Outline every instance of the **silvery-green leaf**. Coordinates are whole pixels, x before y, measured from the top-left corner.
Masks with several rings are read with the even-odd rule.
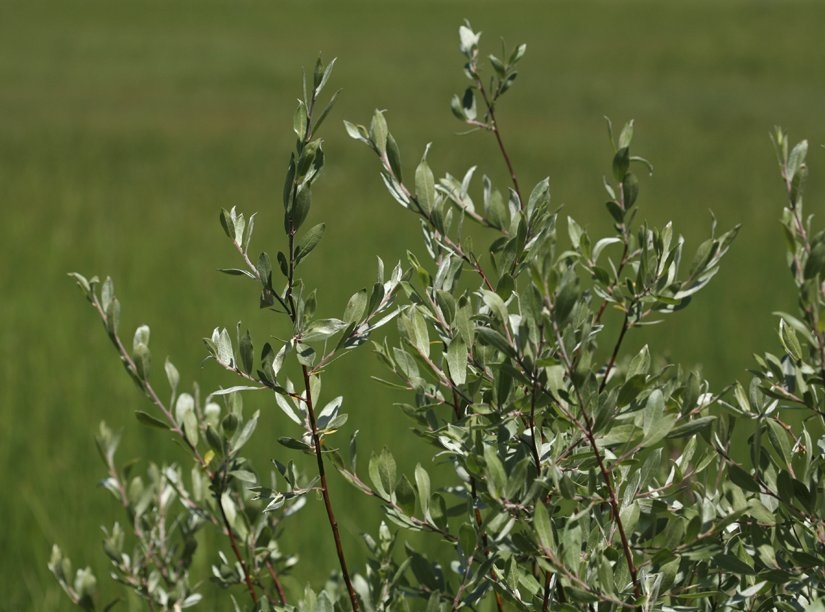
[[[464,342],[460,335],[451,341],[447,351],[447,362],[450,375],[454,383],[458,385],[464,384],[466,380],[466,376],[468,357],[467,345]]]
[[[339,319],[331,318],[319,319],[311,322],[305,329],[301,335],[302,342],[309,342],[327,339],[340,331],[346,327],[347,323]]]
[[[177,369],[167,356],[164,366],[168,381],[173,394],[176,392],[179,383],[180,377]]]
[[[370,138],[381,155],[386,153],[388,130],[387,123],[382,111],[376,110],[373,115],[370,126]]]
[[[295,247],[295,265],[298,265],[318,244],[323,236],[325,229],[325,223],[321,223],[310,228],[297,243]]]
[[[426,160],[429,147],[428,144],[415,173],[415,192],[418,203],[425,214],[429,215],[433,208],[435,201],[435,183],[433,174]]]

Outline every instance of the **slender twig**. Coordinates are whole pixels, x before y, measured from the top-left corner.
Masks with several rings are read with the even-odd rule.
[[[360,608],[347,565],[336,517],[332,505],[323,457],[322,442],[318,429],[310,386],[311,372],[309,367],[301,364],[304,386],[304,394],[303,398],[307,411],[309,430],[312,441],[326,514],[332,532],[339,564],[353,610],[357,612]],[[294,292],[296,264],[295,239],[298,230],[291,217],[287,216],[285,228],[288,241],[287,284],[283,300],[286,306],[287,314],[294,326],[298,323]],[[316,100],[317,89],[306,101],[307,107],[307,118],[305,130],[297,145],[298,159],[312,137],[313,123],[312,115]],[[297,199],[300,178],[296,173],[291,186],[291,199],[293,206]]]
[[[310,388],[310,374],[307,366],[302,366],[305,391],[305,403],[309,420],[313,445],[325,508],[335,543],[336,551],[344,580],[353,610],[357,612],[360,608],[357,595],[352,584],[344,552],[337,521],[332,505],[327,481],[322,449],[322,442],[318,431]]]
[[[599,393],[602,393],[606,387],[611,372],[614,367],[622,344],[626,334],[630,326],[630,313],[628,309],[625,315],[619,335],[610,358],[607,364],[599,389]]]
[[[419,529],[428,531],[438,535],[445,541],[454,544],[458,542],[458,538],[447,530],[439,527],[432,522],[425,521],[413,516],[409,515],[394,501],[388,497],[384,497],[373,488],[363,481],[356,473],[341,467],[339,470],[358,490],[365,494],[376,498],[383,504],[398,513],[403,515],[405,519],[414,525]]]
[[[287,601],[284,589],[280,581],[277,573],[270,560],[266,559],[265,565],[276,587],[281,605],[286,605]]]
[[[478,531],[481,536],[483,554],[489,557],[489,539],[486,531],[483,527],[483,517],[480,510],[480,503],[477,491],[476,477],[470,476],[469,481],[474,517]],[[453,389],[453,401],[454,417],[457,423],[463,416],[461,408],[459,395],[456,389]],[[497,610],[503,611],[503,601],[499,592],[494,593]],[[490,577],[494,581],[498,580],[492,567],[490,571]]]
[[[545,578],[543,594],[542,601],[542,612],[548,612],[549,608],[551,593],[551,585],[552,575],[550,571],[545,570],[544,574]]]
[[[395,174],[386,154],[380,156],[380,158],[384,171],[395,180],[406,198],[415,205],[415,209],[410,209],[425,220],[432,229],[436,231],[438,240],[446,246],[461,259],[467,263],[481,278],[484,284],[489,290],[494,291],[494,286],[475,256],[471,253],[465,252],[461,246],[454,241],[448,236],[436,230],[433,220],[432,215],[425,212],[424,208],[420,205],[415,195]]]
[[[171,411],[161,399],[149,381],[139,375],[138,368],[126,348],[116,330],[107,326],[107,316],[97,296],[94,292],[91,296],[91,302],[101,318],[118,353],[124,365],[145,394],[162,413],[170,429],[183,443],[188,449],[211,482],[215,482],[218,474],[210,469],[208,463],[196,446],[189,441],[182,428],[176,421]],[[226,533],[230,540],[230,544],[234,554],[244,573],[244,580],[253,602],[257,603],[258,599],[251,576],[243,556],[237,546],[233,532],[220,502],[218,491],[223,489],[216,489],[217,503],[221,513]]]
[[[791,211],[795,227],[791,228],[801,241],[804,252],[809,256],[812,250],[812,246],[808,236],[808,233],[802,218],[801,201],[795,202],[792,197],[793,185],[793,176],[789,175],[787,165],[787,160],[783,160],[781,164],[781,175],[783,179],[788,197],[787,209]],[[825,385],[825,333],[819,331],[819,319],[817,311],[809,305],[802,308],[806,318],[815,338],[819,359],[819,374],[821,384]],[[801,287],[804,282],[804,269],[798,253],[796,248],[791,255],[793,259],[793,268],[797,286]]]
[[[488,128],[494,133],[500,152],[505,163],[522,209],[525,207],[516,173],[502,138],[501,133],[495,114],[495,101],[490,99],[479,75],[475,68],[475,63],[472,64],[472,72],[474,75],[475,81],[487,109],[487,114],[489,118]]]
[[[622,608],[636,608],[636,604],[629,604],[609,594],[596,591],[586,582],[573,572],[559,559],[555,555],[549,548],[541,547],[540,551],[541,557],[555,569],[557,573],[563,576],[579,589],[595,596],[601,601],[606,601]]]
[[[477,485],[474,477],[470,477],[470,490],[472,499],[474,518],[482,540],[482,548],[486,555],[489,555],[489,539],[486,531],[483,527],[483,518],[479,506],[479,500],[477,492]],[[496,591],[494,594],[496,604],[496,608],[499,612],[503,612],[503,600],[500,594]],[[490,571],[491,578],[494,582],[498,580],[494,566]]]
[[[628,539],[620,515],[620,509],[614,485],[613,485],[611,476],[604,462],[604,459],[600,451],[590,426],[589,417],[585,417],[588,421],[588,433],[587,438],[598,464],[603,479],[608,490],[609,497],[609,501],[613,515],[614,521],[620,536],[623,551],[634,588],[634,594],[638,599],[641,595],[641,591],[637,571]]]
[[[140,517],[130,511],[131,502],[128,497],[125,484],[122,480],[110,455],[106,455],[106,462],[110,478],[116,483],[119,496],[119,500],[122,506],[131,520],[135,535],[142,546],[147,557],[156,567],[168,585],[174,584],[174,579],[169,575],[167,566],[160,561],[155,553],[155,548],[153,544],[147,536],[140,524]],[[148,587],[146,588],[147,596],[149,593]]]
[[[160,398],[149,381],[141,377],[134,361],[117,333],[107,327],[107,316],[98,299],[93,293],[91,302],[97,311],[125,367],[144,393],[150,400],[162,413],[171,431],[180,438],[193,455],[198,463],[205,472],[211,476],[207,463],[196,447],[186,437],[181,426],[176,421],[171,411]]]
[[[258,604],[258,597],[245,559],[239,549],[234,531],[229,521],[220,499],[219,492],[223,487],[215,489],[216,504],[220,511],[225,533],[229,540],[232,551],[241,566],[244,577],[244,581],[253,603]]]
[[[641,596],[641,588],[635,563],[629,541],[626,534],[620,514],[620,508],[615,488],[611,476],[595,438],[592,421],[586,410],[586,402],[579,386],[574,383],[573,388],[584,419],[584,433],[599,467],[600,473],[608,493],[608,501],[611,508],[612,517],[620,536],[623,551],[633,586],[634,594],[637,599]],[[554,323],[554,330],[566,370],[571,380],[575,380],[573,374],[575,370],[573,362],[564,347],[562,336],[558,325]]]
[[[464,551],[467,556],[467,562],[463,572],[461,574],[461,580],[451,604],[451,609],[456,610],[460,608],[461,604],[461,597],[466,589],[468,579],[471,573],[472,565],[472,561],[479,546],[476,546],[473,551]]]
[[[629,240],[626,234],[623,231],[624,245],[623,251],[616,273],[616,277],[617,283],[621,280],[621,275],[628,260],[628,254],[629,248],[628,244]],[[601,304],[594,319],[594,324],[599,325],[600,324],[609,302],[606,298]],[[607,288],[608,294],[612,296],[615,285]]]

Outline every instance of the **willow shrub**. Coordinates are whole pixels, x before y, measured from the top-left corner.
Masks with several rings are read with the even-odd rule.
[[[650,165],[632,150],[633,122],[610,134],[613,160],[604,184],[613,233],[597,238],[552,206],[547,179],[523,191],[496,119],[500,101],[514,82],[525,44],[500,57],[480,55],[479,36],[467,24],[459,29],[467,89],[450,104],[457,119],[495,138],[511,184],[498,188],[473,172],[436,179],[425,152],[413,171],[406,172],[382,111],[375,111],[368,126],[344,122],[348,134],[374,152],[388,193],[421,225],[427,258],[378,269],[376,283],[353,293],[339,318],[315,318],[316,292],[299,277],[324,235],[324,224],[307,227],[312,190],[326,160],[318,132],[336,97],[322,98],[333,65],[318,63],[293,116],[296,147],[285,172],[282,250],[253,255],[254,215],[222,210],[219,219],[240,263],[222,272],[246,277],[259,293],[259,306],[288,321],[292,332],[284,342],[262,342],[247,330],[217,328],[205,344],[214,364],[236,375],[239,385],[206,393],[180,390],[178,371],[170,361],[151,373],[150,329],[140,325],[129,343],[118,328],[120,306],[112,281],[72,274],[101,320],[129,376],[149,401],[137,420],[174,435],[192,458],[191,465],[152,465],[144,475],[116,463],[117,436],[102,423],[96,440],[106,468],[105,486],[123,508],[122,520],[103,530],[113,578],[144,599],[149,609],[185,609],[203,600],[197,589],[208,578],[228,588],[223,610],[428,610],[469,609],[618,610],[822,609],[825,590],[825,496],[822,485],[825,405],[825,231],[815,232],[802,209],[806,142],[791,147],[782,130],[773,134],[787,197],[782,217],[791,272],[799,295],[799,312],[779,317],[780,353],[757,357],[752,382],[720,395],[697,373],[669,363],[646,348],[632,355],[624,347],[632,332],[686,307],[713,277],[737,233],[710,228],[710,237],[691,252],[670,223],[659,229],[637,221],[640,180]],[[371,456],[366,469],[356,469],[357,437],[341,441],[336,433],[347,419],[340,397],[325,397],[320,381],[338,357],[369,342],[387,369],[386,382],[407,392],[403,410],[430,448],[410,474],[401,474],[389,449]],[[278,536],[307,503],[323,503],[337,554],[330,582],[288,594],[280,578],[301,573],[296,554],[279,547]],[[336,474],[383,507],[386,521],[363,526],[369,559],[365,567],[352,568],[335,519],[344,502],[331,496],[327,480]],[[257,431],[258,414],[243,410],[242,395],[252,389],[268,391],[291,433],[269,472],[256,471],[244,457],[244,446]],[[88,568],[72,572],[70,561],[55,546],[50,568],[72,601],[86,609],[109,608],[95,597],[96,579]],[[191,575],[193,554],[203,530],[217,532],[211,576]],[[407,542],[414,531],[442,542],[443,557],[429,558]],[[738,463],[729,452],[735,429],[749,430],[750,460]],[[478,224],[490,239],[483,249],[473,247],[463,227]],[[314,457],[314,473],[301,474],[290,457],[302,453]],[[430,475],[435,463],[447,468],[450,482],[436,488]],[[397,343],[376,332],[393,320],[399,331]]]

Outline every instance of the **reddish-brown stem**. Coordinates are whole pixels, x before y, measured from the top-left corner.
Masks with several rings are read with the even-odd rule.
[[[630,326],[629,312],[626,312],[624,320],[616,343],[614,349],[608,362],[599,389],[599,393],[603,392],[606,387],[608,380],[610,374],[615,365],[616,360],[625,336]]]
[[[549,606],[551,591],[551,572],[545,570],[544,574],[545,574],[544,590],[542,606],[542,612],[549,612]]]
[[[287,602],[284,590],[277,573],[275,569],[269,560],[265,561],[265,565],[276,587],[281,605],[286,605]]]
[[[97,295],[92,295],[92,303],[101,318],[110,338],[118,353],[124,365],[135,380],[139,382],[140,389],[162,413],[170,429],[186,446],[192,453],[198,463],[211,478],[211,474],[206,462],[195,446],[191,444],[178,424],[171,412],[160,398],[148,380],[141,378],[136,365],[116,331],[110,331],[107,325],[107,316],[98,299]]]
[[[628,250],[629,250],[628,243],[629,238],[624,231],[624,244],[623,251],[616,274],[617,282],[619,281],[623,270],[627,262]],[[604,300],[601,304],[594,320],[596,325],[600,324],[600,323],[608,304],[608,300]],[[607,290],[611,295],[613,287],[610,287]]]
[[[522,209],[525,207],[516,173],[503,141],[497,121],[495,116],[494,103],[490,100],[482,81],[480,77],[476,73],[476,84],[481,94],[487,110],[487,114],[489,118],[489,128],[494,134],[501,153],[508,170],[515,191],[519,199],[520,205]]]
[[[106,313],[99,301],[97,295],[92,295],[91,302],[97,311],[109,333],[110,338],[119,354],[124,365],[135,379],[140,382],[140,388],[149,399],[162,413],[170,429],[188,448],[201,468],[210,480],[214,481],[216,474],[208,467],[208,463],[196,447],[190,442],[177,422],[171,412],[160,398],[149,381],[139,376],[137,367],[116,331],[108,329]],[[253,601],[257,603],[258,599],[244,558],[237,546],[234,535],[218,498],[217,499],[225,529],[230,540],[230,544],[234,554],[244,573],[244,579]]]
[[[598,464],[603,479],[608,490],[609,500],[614,521],[617,527],[620,537],[623,551],[628,567],[636,598],[641,597],[641,591],[636,568],[629,542],[620,515],[620,509],[616,494],[609,471],[605,465],[602,455],[599,449],[592,431],[592,426],[588,417],[587,422],[587,438]]]
[[[577,422],[589,444],[599,467],[600,472],[608,492],[608,500],[611,507],[612,517],[620,536],[623,551],[631,578],[636,599],[642,595],[636,566],[620,514],[620,509],[615,489],[609,472],[605,464],[604,459],[596,441],[593,429],[593,424],[587,412],[584,397],[579,386],[574,384],[574,391],[584,420],[583,424]],[[573,379],[574,365],[571,357],[564,348],[560,330],[557,325],[554,325],[554,331],[560,347],[565,369]],[[614,363],[628,325],[629,325],[627,317],[615,349],[610,363]],[[600,392],[605,387],[601,386]]]
[[[332,531],[339,563],[353,610],[357,612],[360,608],[357,595],[352,584],[344,553],[337,521],[332,505],[326,475],[320,436],[318,432],[310,388],[310,374],[307,366],[302,366],[305,391],[305,400],[313,444],[321,486],[321,490],[328,519]]]
[[[216,488],[216,504],[220,510],[222,520],[225,532],[229,540],[233,553],[241,566],[244,577],[244,581],[253,603],[258,604],[258,596],[255,590],[254,585],[245,560],[237,544],[236,537],[224,510],[221,500],[217,493],[222,487]]]
[[[483,527],[483,518],[479,506],[476,483],[475,477],[470,476],[470,486],[474,517],[479,532],[481,536],[483,554],[487,555],[489,550],[489,540],[486,531]],[[460,420],[461,416],[460,400],[458,392],[454,389],[453,392],[453,408],[456,421]],[[496,591],[495,598],[497,610],[503,611],[503,601],[500,594]],[[494,571],[491,569],[490,573],[491,579],[495,580]]]

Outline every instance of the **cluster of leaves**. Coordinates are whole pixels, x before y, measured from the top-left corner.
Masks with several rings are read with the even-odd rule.
[[[254,262],[249,255],[256,216],[246,217],[235,209],[221,211],[220,220],[244,267],[222,269],[224,273],[251,278],[260,290],[259,305],[287,318],[291,334],[275,346],[264,342],[257,359],[252,334],[238,325],[234,338],[226,328],[217,328],[205,342],[210,358],[240,379],[240,385],[216,390],[201,400],[197,385],[191,393],[178,393],[179,373],[168,359],[164,368],[172,394],[167,403],[154,388],[150,375],[149,327],[143,324],[136,329],[131,352],[118,335],[120,306],[110,278],[104,282],[72,274],[99,315],[129,375],[157,409],[155,414],[137,410],[136,416],[142,423],[172,432],[195,461],[188,483],[179,466],[149,467],[148,482],[132,474],[132,464],[118,471],[113,458],[119,439],[102,424],[97,443],[109,472],[104,484],[124,506],[135,542],[132,552],[124,552],[124,531],[117,523],[106,533],[104,547],[113,564],[113,576],[143,597],[151,609],[176,609],[196,604],[202,598],[188,578],[198,530],[211,525],[225,536],[230,550],[217,552],[211,579],[226,588],[241,584],[258,610],[288,605],[280,576],[294,565],[298,557],[282,555],[278,543],[283,521],[304,507],[308,493],[321,489],[339,553],[342,577],[353,601],[357,599],[346,564],[326,482],[325,457],[327,440],[348,420],[338,396],[320,408],[322,371],[343,352],[364,343],[371,332],[389,322],[399,312],[391,306],[403,275],[399,266],[386,277],[380,261],[377,280],[370,290],[361,289],[348,301],[341,318],[315,318],[316,292],[306,292],[297,272],[324,235],[323,223],[302,231],[310,209],[312,188],[324,165],[324,151],[316,131],[330,112],[337,93],[318,114],[315,106],[335,63],[317,62],[310,90],[304,81],[304,94],[294,114],[296,148],[288,164],[283,195],[285,247],[276,257],[282,280],[275,278],[269,255],[263,251]],[[300,474],[293,461],[272,461],[276,469],[261,473],[240,453],[257,428],[259,413],[244,415],[241,393],[249,391],[271,391],[277,405],[295,426],[295,435],[279,438],[284,447],[316,456],[318,472],[310,477]],[[72,600],[93,610],[96,579],[84,569],[72,580],[69,562],[55,546],[50,567]],[[301,379],[294,383],[287,375],[286,359],[293,358]],[[306,591],[305,600],[331,601],[337,596]]]
[[[722,404],[731,415],[725,435],[715,438],[719,453],[726,458],[731,482],[728,495],[738,518],[722,554],[742,585],[760,601],[770,601],[776,610],[799,610],[803,604],[817,601],[821,610],[825,584],[825,493],[822,484],[825,473],[825,322],[819,314],[825,302],[825,230],[812,235],[811,218],[803,215],[803,193],[808,171],[805,161],[808,146],[805,140],[790,148],[787,135],[778,127],[772,135],[788,200],[782,215],[789,269],[798,294],[798,314],[780,312],[778,333],[783,353],[779,356],[767,353],[757,357],[750,386],[736,385],[733,399]],[[730,456],[729,441],[735,428],[748,429],[750,454],[740,463]]]
[[[806,143],[791,148],[780,130],[774,136],[789,200],[783,216],[791,269],[800,297],[800,316],[779,313],[783,356],[759,356],[751,385],[722,398],[698,374],[658,358],[648,346],[630,354],[626,348],[628,335],[685,307],[716,273],[739,228],[711,234],[684,263],[685,240],[668,224],[658,229],[636,221],[640,188],[635,169],[653,170],[646,160],[631,153],[634,127],[630,121],[616,134],[607,122],[612,152],[606,207],[615,231],[595,240],[582,225],[552,206],[547,178],[523,193],[496,115],[497,105],[513,83],[526,46],[488,58],[492,73],[488,80],[480,63],[479,35],[467,24],[458,30],[469,86],[450,106],[460,120],[495,137],[511,183],[502,190],[486,175],[478,186],[473,166],[459,179],[447,173],[436,181],[425,150],[410,183],[383,113],[376,110],[368,126],[345,122],[346,131],[376,154],[384,183],[392,198],[420,220],[426,258],[408,252],[408,266],[385,274],[382,262],[374,286],[354,292],[340,318],[315,318],[316,295],[302,284],[297,271],[323,237],[324,224],[301,230],[311,207],[311,189],[325,162],[321,140],[315,135],[336,97],[318,114],[314,107],[333,67],[319,62],[294,115],[296,147],[288,165],[283,195],[285,247],[276,253],[277,271],[266,252],[250,259],[254,216],[223,210],[219,220],[244,265],[222,271],[250,278],[260,292],[259,304],[289,321],[289,336],[256,352],[251,332],[218,328],[205,342],[213,361],[239,378],[240,384],[207,395],[178,393],[178,373],[168,360],[164,369],[173,394],[164,403],[150,382],[149,328],[139,326],[130,352],[118,336],[119,305],[110,282],[73,275],[97,311],[129,374],[157,410],[136,414],[142,422],[173,432],[196,461],[187,481],[178,466],[150,467],[145,480],[113,462],[118,438],[102,425],[97,442],[108,471],[105,485],[125,508],[134,546],[124,553],[124,530],[117,524],[107,530],[104,545],[116,578],[145,598],[153,610],[192,606],[201,598],[188,576],[199,530],[210,525],[224,535],[230,551],[216,551],[212,580],[246,590],[254,609],[306,610],[503,609],[814,609],[825,592],[825,496],[822,489],[825,370],[825,326],[819,317],[825,300],[825,231],[811,236],[811,221],[802,215]],[[373,455],[364,474],[358,470],[355,434],[345,456],[334,446],[334,434],[347,421],[340,396],[320,404],[322,373],[334,360],[395,318],[399,341],[372,341],[388,371],[386,383],[407,392],[403,410],[433,451],[408,474],[401,474],[389,449]],[[336,577],[323,591],[287,596],[279,579],[297,564],[277,546],[282,523],[303,506],[310,491],[320,491],[338,558]],[[239,453],[256,428],[258,414],[244,416],[240,393],[252,390],[268,391],[297,433],[279,440],[286,449],[315,457],[315,474],[302,475],[291,460],[274,460],[275,471],[263,476]],[[328,466],[384,507],[386,521],[364,538],[370,558],[362,572],[350,572],[328,485]],[[50,567],[74,603],[93,610],[96,579],[87,568],[74,574],[57,547]],[[426,533],[450,552],[433,559],[413,548],[406,534]],[[731,452],[733,430],[751,426],[750,457],[745,463]],[[475,251],[465,221],[488,236],[486,249]]]

